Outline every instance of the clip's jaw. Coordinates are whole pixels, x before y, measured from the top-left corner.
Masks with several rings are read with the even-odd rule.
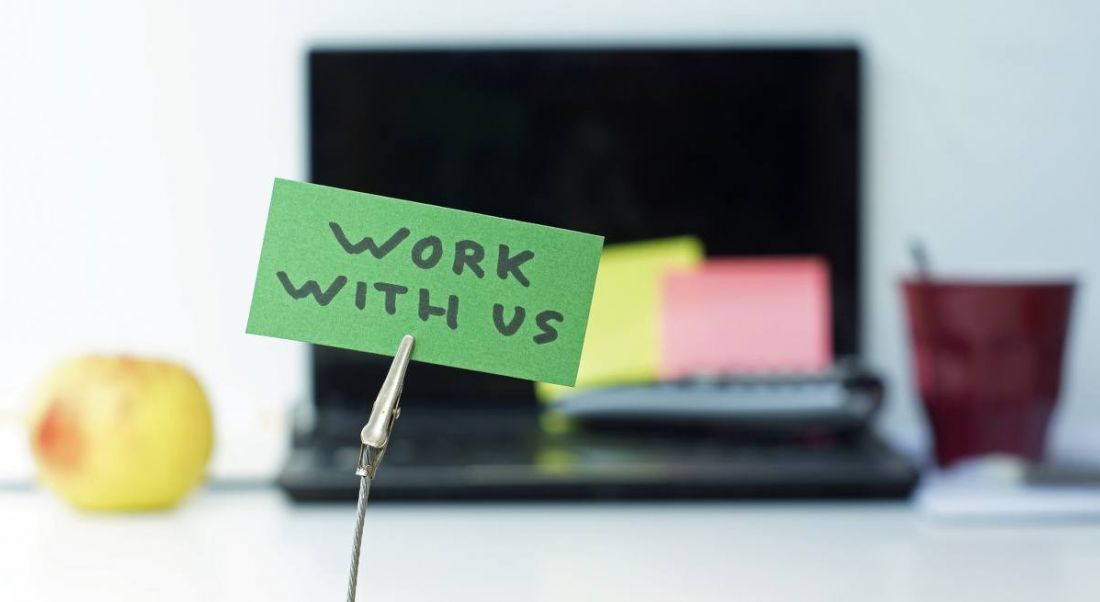
[[[356,474],[373,480],[388,445],[393,426],[400,414],[400,399],[406,372],[415,339],[410,335],[405,335],[401,341],[390,368],[372,408],[368,422],[361,431],[361,445]]]

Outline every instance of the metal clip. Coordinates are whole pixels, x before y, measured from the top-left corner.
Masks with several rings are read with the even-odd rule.
[[[361,445],[356,472],[359,476],[373,479],[388,445],[394,424],[400,414],[400,402],[406,371],[414,344],[414,337],[406,334],[401,341],[390,368],[373,405],[368,421],[361,431]]]

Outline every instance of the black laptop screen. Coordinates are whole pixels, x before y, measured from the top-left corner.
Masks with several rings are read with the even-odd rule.
[[[601,234],[608,244],[686,234],[699,236],[709,255],[818,254],[828,259],[832,276],[834,343],[838,356],[857,352],[860,99],[858,51],[851,48],[796,49],[733,48],[673,49],[316,50],[309,55],[309,110],[311,177],[314,182]],[[314,396],[319,406],[370,406],[390,359],[315,346],[313,353]],[[534,392],[529,382],[416,363],[410,374],[405,396],[425,402],[531,400]]]

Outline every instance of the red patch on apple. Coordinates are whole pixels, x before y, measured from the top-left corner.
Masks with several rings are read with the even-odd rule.
[[[53,401],[34,436],[34,446],[39,457],[52,467],[64,470],[73,470],[79,466],[83,444],[81,432],[76,420],[61,402]]]

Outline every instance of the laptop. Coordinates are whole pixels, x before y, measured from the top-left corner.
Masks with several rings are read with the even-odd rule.
[[[845,46],[781,48],[718,46],[703,47],[378,47],[311,50],[308,59],[310,169],[313,182],[605,235],[608,245],[691,234],[701,240],[709,255],[736,257],[819,256],[828,266],[834,368],[816,375],[721,375],[586,392],[554,406],[539,404],[531,382],[421,363],[410,365],[399,421],[371,499],[436,500],[654,499],[908,496],[917,471],[874,435],[870,422],[885,398],[881,383],[859,364],[861,70],[859,49]],[[386,357],[316,346],[311,348],[312,398],[295,419],[293,445],[278,481],[293,500],[354,500],[358,435],[391,360]]]

